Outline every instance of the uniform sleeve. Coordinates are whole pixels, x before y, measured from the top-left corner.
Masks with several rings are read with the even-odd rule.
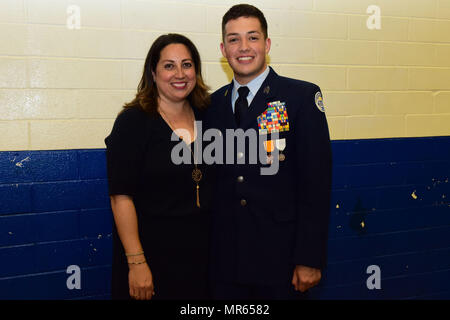
[[[109,136],[105,140],[106,147],[107,173],[109,195],[125,195],[134,196],[137,192],[144,154],[145,128],[145,114],[139,110],[127,109],[117,116],[112,130]]]
[[[297,230],[294,257],[294,264],[303,265],[320,269],[324,268],[326,264],[330,207],[331,189],[332,163],[331,147],[328,127],[325,114],[325,109],[321,92],[318,86],[312,85],[302,99],[301,111],[297,116],[296,122],[297,156],[297,167],[299,186],[299,205],[297,219]]]

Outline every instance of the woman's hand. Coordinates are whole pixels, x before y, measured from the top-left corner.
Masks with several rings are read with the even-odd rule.
[[[150,269],[147,263],[134,265],[132,264],[129,265],[129,291],[130,295],[133,299],[140,300],[150,300],[154,294],[154,287],[152,274]]]

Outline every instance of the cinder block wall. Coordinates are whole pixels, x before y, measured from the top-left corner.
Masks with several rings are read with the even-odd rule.
[[[317,83],[322,88],[334,151],[334,182],[330,239],[330,264],[321,287],[314,291],[316,298],[383,298],[448,297],[450,261],[449,219],[450,79],[450,0],[262,0],[249,2],[263,10],[268,20],[272,47],[269,57],[271,66],[280,74]],[[110,131],[115,117],[123,104],[132,98],[138,83],[146,54],[153,40],[162,33],[177,32],[189,36],[198,47],[202,58],[204,76],[213,91],[231,80],[231,72],[220,52],[221,17],[230,6],[241,1],[190,0],[186,1],[121,0],[1,0],[0,5],[0,197],[0,298],[108,298],[111,215],[107,199],[104,166],[104,139]],[[82,290],[68,290],[66,268],[74,263],[82,269]],[[381,265],[383,290],[367,290],[368,265]],[[374,4],[381,9],[381,29],[369,30],[366,22],[374,13],[366,10]],[[77,8],[80,14],[77,30]]]

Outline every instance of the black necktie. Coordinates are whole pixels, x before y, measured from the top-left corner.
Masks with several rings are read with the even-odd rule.
[[[248,109],[248,105],[247,96],[249,92],[249,88],[245,86],[243,86],[238,89],[238,94],[239,94],[238,98],[235,103],[235,118],[237,126],[240,127],[241,122],[245,115]]]

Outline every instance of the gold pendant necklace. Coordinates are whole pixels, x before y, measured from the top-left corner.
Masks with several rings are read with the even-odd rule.
[[[194,154],[191,147],[193,143],[195,147],[195,141],[191,142],[188,146],[192,155],[193,162],[194,164],[194,168],[192,171],[192,178],[196,185],[196,204],[198,208],[200,208],[199,187],[199,182],[201,181],[202,177],[202,173],[200,169],[198,168],[196,163]],[[167,122],[169,126],[175,134],[174,126],[167,116],[164,111],[162,111],[159,107],[160,114],[165,117],[164,118]],[[194,134],[195,132],[195,121],[194,123]],[[180,136],[180,139],[183,140],[183,136]]]

